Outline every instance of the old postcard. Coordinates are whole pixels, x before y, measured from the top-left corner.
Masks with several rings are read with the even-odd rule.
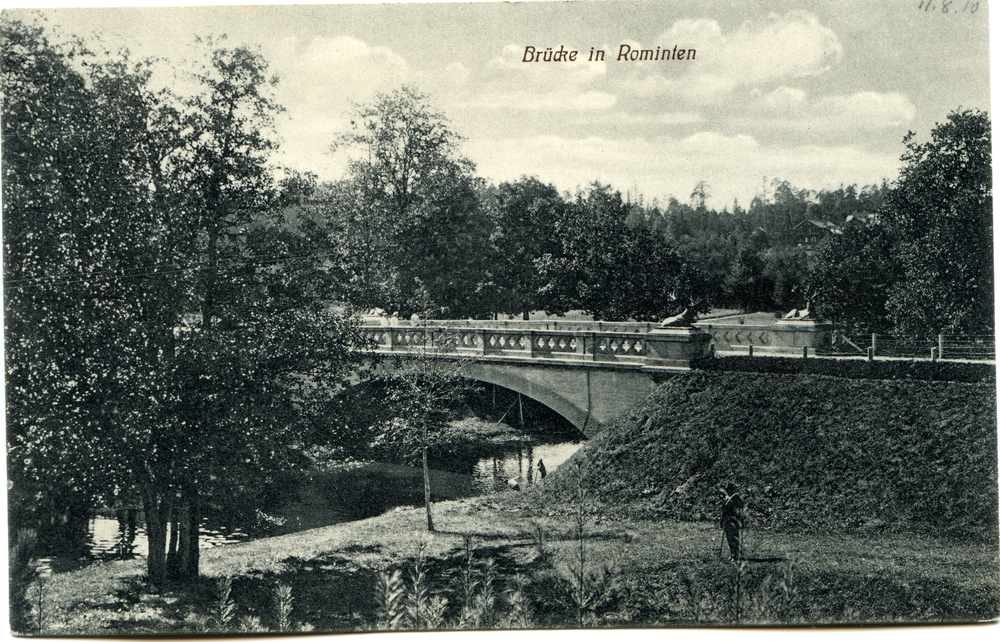
[[[3,9],[2,20],[2,214],[10,632],[20,636],[248,635],[393,631],[508,631],[540,638],[555,629],[627,629],[643,638],[709,629],[753,637],[752,627],[975,624],[961,635],[995,635],[1000,601],[989,6],[965,0],[842,1],[584,1]]]

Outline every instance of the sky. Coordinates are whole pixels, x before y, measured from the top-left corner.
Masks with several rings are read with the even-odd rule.
[[[664,204],[671,196],[687,203],[697,183],[707,182],[711,207],[746,206],[776,178],[810,190],[890,182],[898,176],[904,136],[911,129],[919,140],[927,140],[934,125],[958,107],[990,111],[988,14],[986,2],[974,2],[934,0],[930,12],[920,0],[860,1],[681,1],[300,5],[40,10],[49,28],[87,38],[96,33],[110,49],[124,44],[135,55],[157,55],[175,62],[196,55],[195,36],[227,34],[229,44],[257,47],[281,79],[276,98],[286,109],[276,124],[282,145],[275,162],[331,180],[343,178],[346,156],[329,150],[337,135],[349,127],[352,107],[405,84],[420,88],[463,138],[461,152],[477,165],[477,174],[496,184],[532,175],[569,193],[600,180],[632,199]],[[694,49],[693,59],[619,61],[622,44],[631,49]],[[526,48],[579,51],[576,61],[524,62]],[[605,51],[604,61],[589,61],[591,49]],[[31,17],[10,9],[9,18]]]

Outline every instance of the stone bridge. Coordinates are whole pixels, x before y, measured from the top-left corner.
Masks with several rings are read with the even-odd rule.
[[[612,420],[647,397],[664,376],[689,370],[691,360],[708,354],[711,335],[693,327],[660,328],[657,324],[554,321],[550,322],[427,321],[390,326],[364,326],[363,330],[375,342],[377,354],[448,359],[460,362],[462,376],[504,387],[540,402],[564,417],[586,436],[592,437]]]

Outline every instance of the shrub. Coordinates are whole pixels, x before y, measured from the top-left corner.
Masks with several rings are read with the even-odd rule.
[[[710,371],[832,376],[852,379],[944,381],[971,383],[996,381],[996,370],[994,364],[945,361],[913,360],[884,360],[813,358],[728,356],[697,359],[691,365],[693,370]]]

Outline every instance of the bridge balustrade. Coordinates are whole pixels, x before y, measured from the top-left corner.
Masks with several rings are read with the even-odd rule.
[[[691,328],[647,329],[645,324],[622,324],[623,330],[609,330],[599,326],[599,330],[587,331],[584,324],[573,323],[569,329],[554,329],[553,324],[518,324],[512,327],[498,324],[457,321],[400,326],[365,326],[362,330],[375,342],[377,352],[384,354],[473,357],[495,361],[531,361],[551,363],[604,365],[622,367],[687,368],[691,359],[705,353],[709,335]]]

